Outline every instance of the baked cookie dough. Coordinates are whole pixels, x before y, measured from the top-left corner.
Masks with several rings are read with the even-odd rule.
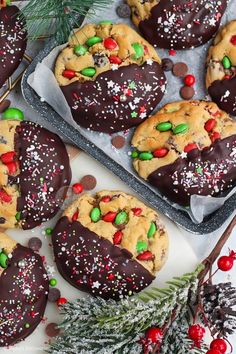
[[[197,101],[182,101],[168,104],[153,116],[149,118],[136,129],[132,140],[132,144],[138,151],[134,154],[133,166],[140,176],[158,189],[162,194],[170,200],[184,206],[189,206],[191,195],[216,196],[233,186],[236,180],[236,122],[229,117],[225,112],[220,110],[216,104],[211,102]]]
[[[161,269],[167,257],[168,247],[168,238],[165,228],[161,223],[157,213],[136,198],[119,191],[105,191],[98,192],[94,197],[87,194],[83,195],[66,210],[54,229],[52,239],[56,264],[61,275],[71,284],[81,290],[106,299],[110,298],[117,299],[139,292],[150,284],[154,279],[157,271]]]
[[[153,47],[132,29],[124,24],[114,24],[103,22],[99,24],[87,24],[75,33],[69,40],[68,44],[58,56],[55,66],[55,76],[70,107],[74,120],[80,125],[88,129],[108,133],[112,133],[128,129],[138,124],[150,114],[161,100],[164,94],[167,80],[161,67],[161,61]]]
[[[48,220],[56,214],[64,200],[66,192],[71,180],[71,171],[69,163],[69,158],[64,144],[57,135],[32,122],[27,121],[7,120],[0,120],[0,227],[9,228],[20,227],[24,229],[31,229],[39,225],[44,221]]]
[[[5,82],[13,73],[19,65],[24,55],[27,43],[27,33],[25,27],[25,23],[22,19],[22,16],[19,20],[19,8],[15,6],[9,6],[0,8],[0,28],[1,32],[0,41],[0,89]]]
[[[34,331],[43,317],[46,305],[49,286],[48,279],[41,257],[30,249],[22,246],[7,236],[6,234],[0,233],[0,323],[0,347],[10,346],[24,339]]]
[[[186,0],[127,0],[128,5],[132,8],[132,19],[134,23],[139,29],[142,34],[151,44],[161,48],[172,49],[187,49],[199,46],[210,40],[218,29],[222,17],[226,9],[228,0],[196,0],[192,1]]]
[[[215,39],[213,44],[210,48],[208,53],[207,62],[206,85],[209,93],[213,101],[217,103],[220,108],[233,115],[236,115],[236,19],[227,24],[220,30]]]

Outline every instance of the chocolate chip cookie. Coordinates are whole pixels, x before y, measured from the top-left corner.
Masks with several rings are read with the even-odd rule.
[[[150,114],[161,100],[164,94],[167,80],[161,67],[161,61],[153,47],[132,29],[124,24],[114,24],[103,22],[99,24],[88,24],[83,27],[70,38],[67,47],[62,50],[57,59],[55,66],[55,76],[70,107],[74,120],[80,125],[88,129],[108,133],[112,133],[128,129],[138,124]]]
[[[161,223],[157,213],[136,198],[119,191],[101,191],[94,197],[87,194],[83,195],[66,210],[53,231],[52,240],[57,267],[64,278],[71,284],[79,289],[100,297],[118,299],[140,291],[146,287],[154,280],[156,272],[160,270],[167,258],[168,244],[168,238],[165,228]]]
[[[69,158],[64,144],[57,135],[32,122],[27,121],[7,120],[0,120],[0,227],[9,228],[20,227],[24,229],[30,229],[39,225],[44,221],[48,220],[56,214],[64,200],[66,192],[71,180],[71,172],[69,162]]]
[[[11,239],[6,234],[0,233],[0,322],[0,347],[10,346],[24,339],[32,333],[41,321],[46,307],[47,297],[49,287],[47,275],[40,255],[36,254],[30,249],[22,246]]]
[[[126,0],[132,11],[132,19],[134,23],[139,29],[142,34],[151,44],[161,48],[174,49],[187,49],[199,46],[210,40],[218,29],[222,17],[226,9],[228,0],[197,0],[193,1],[185,0]]]
[[[206,85],[209,93],[213,101],[217,103],[220,108],[233,115],[236,115],[236,20],[234,20],[224,26],[217,35],[212,46],[210,48],[208,53],[207,62]]]
[[[137,128],[132,140],[132,144],[137,150],[132,154],[134,158],[133,164],[135,169],[141,177],[157,188],[162,194],[170,200],[184,206],[189,206],[191,195],[205,195],[216,196],[232,187],[236,180],[236,122],[229,117],[225,112],[220,110],[216,104],[211,102],[197,101],[182,101],[169,104],[165,106],[157,113],[149,118]]]

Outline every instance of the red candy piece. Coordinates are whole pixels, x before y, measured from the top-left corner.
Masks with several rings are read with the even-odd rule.
[[[113,239],[113,243],[116,245],[120,244],[122,240],[123,234],[123,232],[122,231],[118,231],[114,234]]]
[[[107,203],[111,201],[111,197],[109,196],[105,196],[101,198],[101,202]]]
[[[9,152],[2,154],[0,158],[3,164],[8,164],[14,161],[16,157],[16,155],[14,151],[10,151],[12,152]]]
[[[193,325],[189,327],[188,334],[189,338],[194,341],[201,341],[203,338],[205,334],[205,329],[198,324],[194,325]]]
[[[218,350],[214,349],[211,349],[207,351],[206,354],[221,354],[223,353]]]
[[[65,298],[59,298],[57,301],[57,305],[60,306],[62,306],[66,304],[67,303],[67,299]]]
[[[0,190],[0,201],[6,203],[10,203],[12,201],[12,197],[5,192],[4,190]]]
[[[166,148],[159,148],[161,149],[156,149],[153,153],[154,157],[158,158],[162,158],[166,156],[168,154],[169,150]]]
[[[5,165],[7,166],[9,175],[13,175],[17,172],[18,166],[17,162],[13,161],[14,162],[11,162]]]
[[[194,85],[196,80],[194,76],[195,75],[189,75],[191,74],[185,76],[187,77],[184,78],[184,82],[186,86],[192,86]]]
[[[107,214],[102,217],[102,220],[106,222],[113,222],[115,220],[117,213],[118,212],[108,212]]]
[[[226,80],[228,80],[232,77],[229,75],[225,75],[224,78]]]
[[[234,45],[236,45],[236,35],[233,35],[231,38],[230,42]]]
[[[75,183],[72,187],[73,191],[75,194],[79,194],[83,192],[83,187],[81,183]]]
[[[142,212],[142,209],[140,208],[133,208],[131,209],[133,213],[135,216],[139,216]]]
[[[64,70],[62,74],[63,76],[64,77],[69,79],[73,79],[76,75],[76,72],[73,70]]]
[[[205,124],[204,127],[207,132],[210,132],[215,128],[217,123],[215,119],[211,118],[213,119],[209,119]]]
[[[146,261],[153,260],[154,256],[150,251],[146,251],[142,253],[137,256],[137,259],[141,261]]]
[[[77,221],[79,215],[79,211],[77,210],[72,217],[72,221]]]
[[[117,47],[117,43],[113,38],[109,37],[110,38],[106,38],[104,41],[104,46],[106,49],[113,50]]]
[[[213,134],[212,132],[211,139],[212,143],[213,143],[217,140],[221,138],[220,134],[218,132],[214,132]]]
[[[116,64],[120,65],[122,62],[122,60],[117,56],[113,55],[109,57],[109,59],[110,63],[115,64]]]
[[[197,144],[193,143],[189,143],[189,144],[185,146],[184,151],[185,152],[187,153],[195,149],[199,149],[198,148]]]
[[[176,54],[176,50],[171,49],[170,51],[169,49],[169,55],[171,56],[175,56]]]
[[[146,336],[147,340],[151,342],[152,343],[156,343],[161,342],[163,337],[163,333],[161,329],[160,328],[153,327],[149,328],[146,332]]]
[[[223,354],[227,351],[227,344],[225,340],[218,338],[219,339],[215,339],[211,342],[210,347],[212,349],[217,350],[221,352]]]

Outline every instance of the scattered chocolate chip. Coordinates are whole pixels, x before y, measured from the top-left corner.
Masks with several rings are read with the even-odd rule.
[[[116,9],[116,12],[119,17],[124,18],[129,18],[131,15],[131,10],[129,6],[130,5],[124,4],[119,5]]]
[[[33,237],[31,238],[30,238],[28,243],[28,247],[35,251],[39,251],[42,246],[42,241],[37,237]]]
[[[183,99],[188,100],[192,98],[195,94],[195,92],[193,88],[194,87],[184,86],[180,89],[180,94]]]
[[[3,100],[0,104],[0,113],[3,113],[8,107],[9,109],[9,107],[11,103],[11,101],[6,99],[7,100]]]
[[[59,289],[58,288],[54,288],[50,287],[49,290],[48,296],[48,300],[49,302],[53,302],[53,303],[57,301],[61,296],[61,293]]]
[[[45,330],[45,331],[47,335],[47,336],[51,337],[55,337],[59,335],[60,331],[60,329],[56,327],[59,325],[55,323],[51,323],[49,324],[48,324]]]
[[[173,68],[174,64],[172,60],[168,58],[164,58],[163,60],[162,58],[162,69],[166,72],[171,71]]]
[[[4,224],[6,221],[7,220],[3,217],[0,217],[0,224]]]
[[[92,190],[96,187],[97,181],[95,177],[91,175],[87,175],[83,177],[80,182],[86,191],[87,190]]]
[[[185,63],[181,62],[177,62],[179,63],[174,64],[172,71],[175,76],[180,77],[185,77],[188,71],[188,67]]]
[[[93,55],[94,64],[99,67],[103,67],[107,65],[109,62],[109,60],[106,55],[105,55],[101,53],[97,53]]]
[[[122,136],[118,135],[114,137],[113,137],[111,141],[111,143],[116,149],[120,149],[124,147],[125,143],[125,138]]]

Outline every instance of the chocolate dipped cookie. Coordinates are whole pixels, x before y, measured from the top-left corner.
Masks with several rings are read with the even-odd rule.
[[[0,121],[0,227],[9,228],[20,227],[24,229],[31,229],[39,225],[44,221],[48,220],[56,214],[64,200],[69,185],[71,180],[71,172],[68,155],[64,144],[57,135],[32,122],[6,119]],[[6,118],[14,113],[21,114],[21,111],[10,108],[4,113]]]
[[[193,48],[202,45],[211,39],[219,28],[221,19],[226,9],[228,0],[197,0],[193,1],[185,0],[127,0],[128,5],[132,8],[132,19],[134,23],[139,29],[141,33],[151,44],[161,48],[172,49],[177,49],[177,50]]]
[[[10,346],[28,337],[36,328],[41,321],[46,307],[49,284],[48,279],[41,257],[30,249],[22,246],[7,236],[6,234],[0,233],[0,323],[0,347]]]
[[[168,244],[168,238],[165,228],[161,223],[157,213],[136,198],[119,191],[103,191],[98,193],[93,197],[87,194],[83,195],[66,210],[54,229],[52,236],[52,240],[56,264],[61,275],[71,284],[81,290],[106,299],[112,298],[117,300],[141,291],[155,279],[156,272],[160,270],[167,258]]]
[[[21,15],[20,17],[20,11],[18,7],[14,6],[8,6],[0,8],[0,51],[0,89],[7,79],[12,75],[19,65],[24,55],[27,43],[27,32],[25,28],[26,24]]]
[[[236,115],[236,20],[234,20],[225,25],[219,32],[216,37],[213,44],[210,48],[208,53],[207,62],[206,86],[211,97],[214,102],[217,103],[220,108],[233,115]]]
[[[144,179],[159,190],[162,195],[174,202],[184,206],[189,206],[191,195],[216,196],[232,187],[236,180],[236,122],[229,117],[225,112],[220,110],[216,104],[211,102],[197,101],[183,101],[168,104],[153,116],[149,118],[136,129],[132,140],[132,144],[137,150],[132,153],[134,158],[133,165],[138,174]]]
[[[99,24],[88,24],[83,27],[70,38],[67,47],[63,49],[56,60],[55,69],[55,76],[70,107],[74,120],[80,125],[88,129],[108,133],[112,133],[128,129],[138,124],[150,114],[161,100],[164,94],[167,80],[161,67],[161,61],[153,47],[132,29],[124,24],[114,24],[103,22]]]

